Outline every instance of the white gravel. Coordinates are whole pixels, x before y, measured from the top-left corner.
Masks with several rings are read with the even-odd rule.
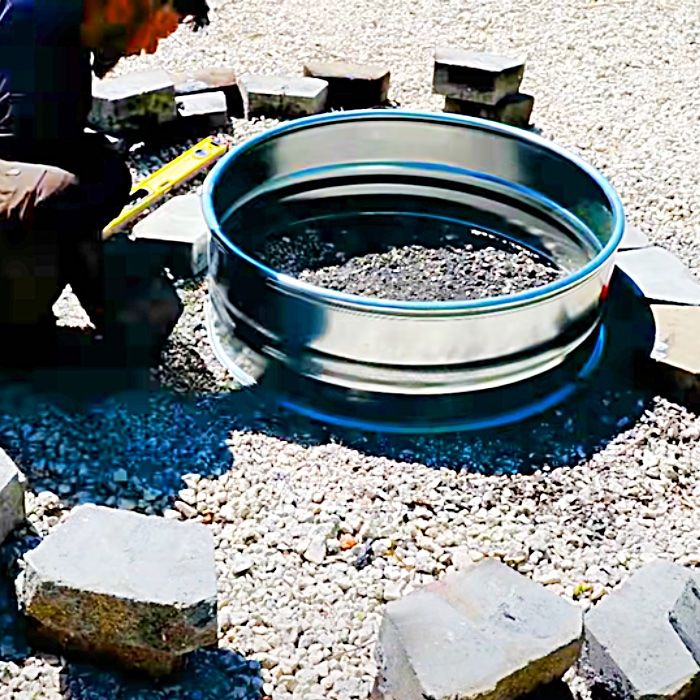
[[[182,289],[189,308],[166,351],[179,370],[160,374],[166,386],[207,392],[201,396],[123,393],[81,408],[7,387],[0,395],[0,441],[29,475],[29,519],[40,536],[49,531],[75,502],[88,500],[175,517],[198,518],[211,525],[216,538],[221,607],[221,647],[261,662],[265,693],[275,700],[366,698],[375,673],[372,650],[383,603],[454,568],[484,556],[496,556],[585,607],[646,562],[658,556],[700,566],[700,417],[663,400],[625,391],[602,392],[585,404],[513,431],[438,439],[395,439],[334,432],[279,413],[257,413],[241,395],[216,394],[229,383],[206,348],[201,321],[201,290],[193,283]],[[524,89],[536,96],[534,121],[547,137],[573,149],[604,170],[622,194],[630,220],[700,273],[700,192],[692,175],[700,145],[700,97],[695,86],[700,16],[694,3],[646,0],[605,2],[562,0],[538,3],[401,0],[308,3],[304,0],[260,0],[254,4],[217,0],[211,28],[204,35],[175,34],[156,56],[128,61],[119,70],[162,64],[175,71],[206,63],[230,62],[241,72],[300,72],[304,60],[332,58],[389,63],[393,73],[392,98],[404,107],[439,108],[440,100],[430,94],[432,52],[439,44],[528,54]],[[121,677],[68,666],[23,648],[21,631],[13,630],[11,605],[0,596],[0,622],[7,630],[0,651],[0,694],[13,698],[60,698],[67,678],[75,698],[253,698],[249,670],[239,658],[204,660],[181,685],[157,689],[129,685]],[[134,172],[147,172],[175,152],[135,155]],[[231,138],[239,140],[273,123],[235,121]],[[222,683],[195,682],[214,663]],[[580,679],[572,676],[572,689],[588,699]]]

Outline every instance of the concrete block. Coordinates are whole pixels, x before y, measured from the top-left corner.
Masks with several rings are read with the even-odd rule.
[[[524,74],[525,64],[523,59],[456,49],[439,49],[435,55],[433,91],[446,97],[489,105],[497,105],[505,96],[517,94]]]
[[[209,230],[203,215],[201,197],[196,194],[188,194],[173,197],[136,224],[132,231],[131,237],[139,246],[134,253],[147,255],[153,260],[159,259],[161,267],[168,267],[174,276],[184,278],[199,274],[205,270],[207,265]]]
[[[646,235],[638,228],[626,222],[625,230],[623,236],[619,249],[621,251],[630,250],[634,250],[642,248],[650,247],[651,243]]]
[[[651,309],[655,326],[655,341],[651,356],[654,363],[652,368],[657,377],[655,383],[660,392],[694,408],[700,406],[700,306],[683,306],[668,304],[651,304]]]
[[[11,459],[4,451],[0,448],[0,543],[4,542],[8,535],[25,520],[24,477]]]
[[[700,666],[700,587],[695,579],[689,579],[686,584],[680,596],[672,608],[669,618],[672,626],[693,657],[696,663]]]
[[[176,97],[176,105],[178,113],[178,122],[185,123],[192,128],[208,130],[223,129],[227,127],[229,122],[226,97],[223,91],[211,92]]]
[[[666,698],[677,700],[694,697],[700,688],[700,667],[675,631],[669,619],[670,614],[691,578],[691,572],[680,565],[659,561],[645,567],[588,612],[584,618],[585,640],[582,667],[590,683],[601,687],[614,697],[636,700]]]
[[[304,65],[304,76],[325,80],[328,84],[328,96],[327,107],[335,109],[355,109],[377,107],[387,102],[390,85],[390,69],[384,66],[356,64],[344,62],[325,62],[315,61]]]
[[[46,645],[98,661],[108,661],[122,667],[156,676],[166,675],[180,667],[184,655],[199,648],[217,644],[217,600],[213,536],[206,527],[197,523],[185,523],[87,504],[79,507],[35,549],[24,556],[25,570],[17,583],[19,601],[32,622],[35,637]]]
[[[162,348],[182,313],[183,305],[172,283],[163,270],[163,260],[156,255],[149,255],[143,246],[127,236],[114,236],[103,245],[106,289],[105,315],[106,319],[105,342],[101,344],[101,362],[113,367],[134,366],[152,366],[159,361]]]
[[[92,107],[88,122],[98,129],[109,132],[126,131],[152,127],[174,120],[177,116],[175,100],[175,89],[173,81],[165,71],[157,70],[130,74],[116,78],[94,81]]]
[[[576,607],[497,561],[486,560],[387,605],[381,628],[377,651],[379,671],[373,697],[389,700],[454,700],[511,700],[561,678],[577,659],[581,645],[582,627],[581,613]]]
[[[617,266],[636,286],[648,300],[676,304],[700,305],[700,282],[695,279],[683,263],[674,254],[660,247],[650,247],[622,252],[617,255]]]
[[[497,105],[488,105],[476,102],[459,100],[446,97],[444,112],[455,113],[490,120],[523,128],[529,126],[534,104],[534,97],[521,93],[504,97]]]
[[[241,81],[241,88],[247,108],[247,118],[263,117],[293,118],[317,114],[323,111],[326,107],[328,92],[328,82],[319,79],[306,77],[302,78],[252,75],[244,77]]]
[[[235,71],[231,68],[221,67],[210,67],[183,73],[171,73],[171,78],[174,83],[176,97],[213,92],[222,92],[226,95],[227,109],[230,116],[239,117],[244,116],[243,100]]]

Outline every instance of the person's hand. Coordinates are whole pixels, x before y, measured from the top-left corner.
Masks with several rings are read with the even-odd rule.
[[[191,25],[195,32],[209,25],[209,8],[207,0],[173,0],[173,4],[176,11],[181,15],[185,17],[187,22]]]
[[[206,0],[84,0],[84,16],[81,32],[83,45],[97,54],[102,54],[115,57],[138,55],[143,52],[154,53],[160,40],[165,38],[174,32],[182,21],[189,19],[194,21],[197,27],[205,25],[208,21],[208,9]]]

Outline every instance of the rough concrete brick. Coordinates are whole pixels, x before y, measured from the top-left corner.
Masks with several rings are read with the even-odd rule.
[[[693,657],[696,663],[700,666],[700,587],[697,581],[691,578],[686,584],[680,596],[673,606],[669,618],[672,626]]]
[[[243,102],[236,74],[233,69],[224,67],[209,67],[194,71],[170,74],[174,84],[176,97],[213,92],[224,92],[227,103],[227,110],[230,116],[239,117],[244,116]]]
[[[377,654],[379,671],[373,697],[388,700],[453,700],[507,700],[518,697],[560,678],[577,659],[581,644],[582,626],[581,613],[576,607],[497,561],[486,560],[387,605],[381,628]]]
[[[269,117],[292,118],[312,115],[322,112],[326,107],[328,92],[328,82],[319,79],[306,77],[301,78],[291,77],[265,76],[244,76],[241,82],[241,88],[247,107],[247,114],[249,118],[264,116]]]
[[[328,84],[328,94],[327,107],[335,109],[350,109],[369,108],[383,105],[387,101],[391,76],[389,68],[383,66],[355,64],[344,62],[325,62],[315,61],[304,65],[304,76],[325,80]]]
[[[495,105],[505,97],[518,93],[525,69],[524,60],[487,53],[481,53],[456,49],[439,49],[435,55],[433,91],[446,97],[489,105]]]
[[[621,252],[617,257],[617,265],[631,280],[648,300],[677,304],[700,305],[700,282],[695,279],[680,259],[670,252],[660,247],[648,247],[640,249]]]
[[[223,129],[228,125],[229,121],[226,98],[223,91],[194,94],[176,97],[176,103],[178,114],[179,122],[185,121],[192,128],[200,128],[206,130]]]
[[[174,120],[177,116],[175,101],[175,88],[171,78],[164,70],[141,72],[94,82],[92,106],[89,121],[92,126],[108,132],[117,132],[151,127]]]
[[[652,370],[656,374],[655,383],[660,392],[694,408],[700,406],[700,306],[684,306],[669,304],[651,304],[651,309],[655,326],[655,341],[651,356],[653,361]]]
[[[497,105],[488,105],[476,102],[465,101],[447,97],[445,101],[445,112],[454,113],[495,121],[523,128],[529,126],[534,104],[534,97],[521,93],[504,97]]]
[[[605,598],[585,615],[585,642],[582,664],[591,684],[601,686],[614,697],[636,700],[645,700],[666,698],[677,700],[694,697],[700,689],[700,668],[674,629],[669,618],[670,613],[691,577],[690,571],[679,565],[668,562],[659,561],[645,567],[624,584]]]
[[[620,251],[641,249],[642,248],[650,247],[651,243],[648,238],[640,229],[626,222],[625,230],[619,248]]]
[[[104,262],[106,289],[105,309],[107,336],[101,346],[102,361],[114,367],[130,366],[138,367],[158,362],[164,344],[178,320],[183,308],[182,303],[171,281],[163,271],[163,259],[145,254],[139,244],[127,236],[114,236],[104,243]]]
[[[195,193],[173,197],[134,226],[131,237],[140,247],[135,250],[136,254],[148,255],[151,259],[159,259],[162,267],[169,268],[176,277],[187,277],[200,274],[206,269],[209,232],[203,215],[201,197]]]
[[[25,555],[25,570],[18,583],[18,596],[24,610],[33,622],[34,635],[45,644],[100,661],[107,661],[155,676],[166,675],[179,667],[184,655],[198,648],[215,644],[217,640],[217,600],[213,537],[205,525],[185,523],[97,506],[86,505],[75,508],[67,520],[57,528],[35,549]]]
[[[4,451],[0,448],[0,544],[4,541],[13,529],[24,521],[25,517],[24,486],[24,477],[11,459]]]

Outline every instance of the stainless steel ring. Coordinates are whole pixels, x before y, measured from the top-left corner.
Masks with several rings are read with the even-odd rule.
[[[272,362],[301,377],[355,392],[429,397],[487,390],[523,381],[557,367],[595,334],[624,226],[623,208],[615,191],[601,175],[585,162],[531,133],[482,120],[449,115],[377,110],[323,115],[286,124],[249,141],[227,155],[208,176],[204,188],[204,212],[211,231],[209,281],[212,324],[218,328],[217,354],[230,367],[238,360],[222,339],[227,335],[251,349],[254,368],[246,374],[253,383]],[[264,264],[252,254],[261,231],[272,231],[302,211],[341,213],[350,201],[372,201],[372,196],[393,197],[392,202],[424,202],[431,215],[464,221],[478,230],[513,240],[560,265],[567,273],[557,282],[523,293],[475,301],[405,302],[353,296],[305,284]],[[391,233],[401,243],[401,229]]]

